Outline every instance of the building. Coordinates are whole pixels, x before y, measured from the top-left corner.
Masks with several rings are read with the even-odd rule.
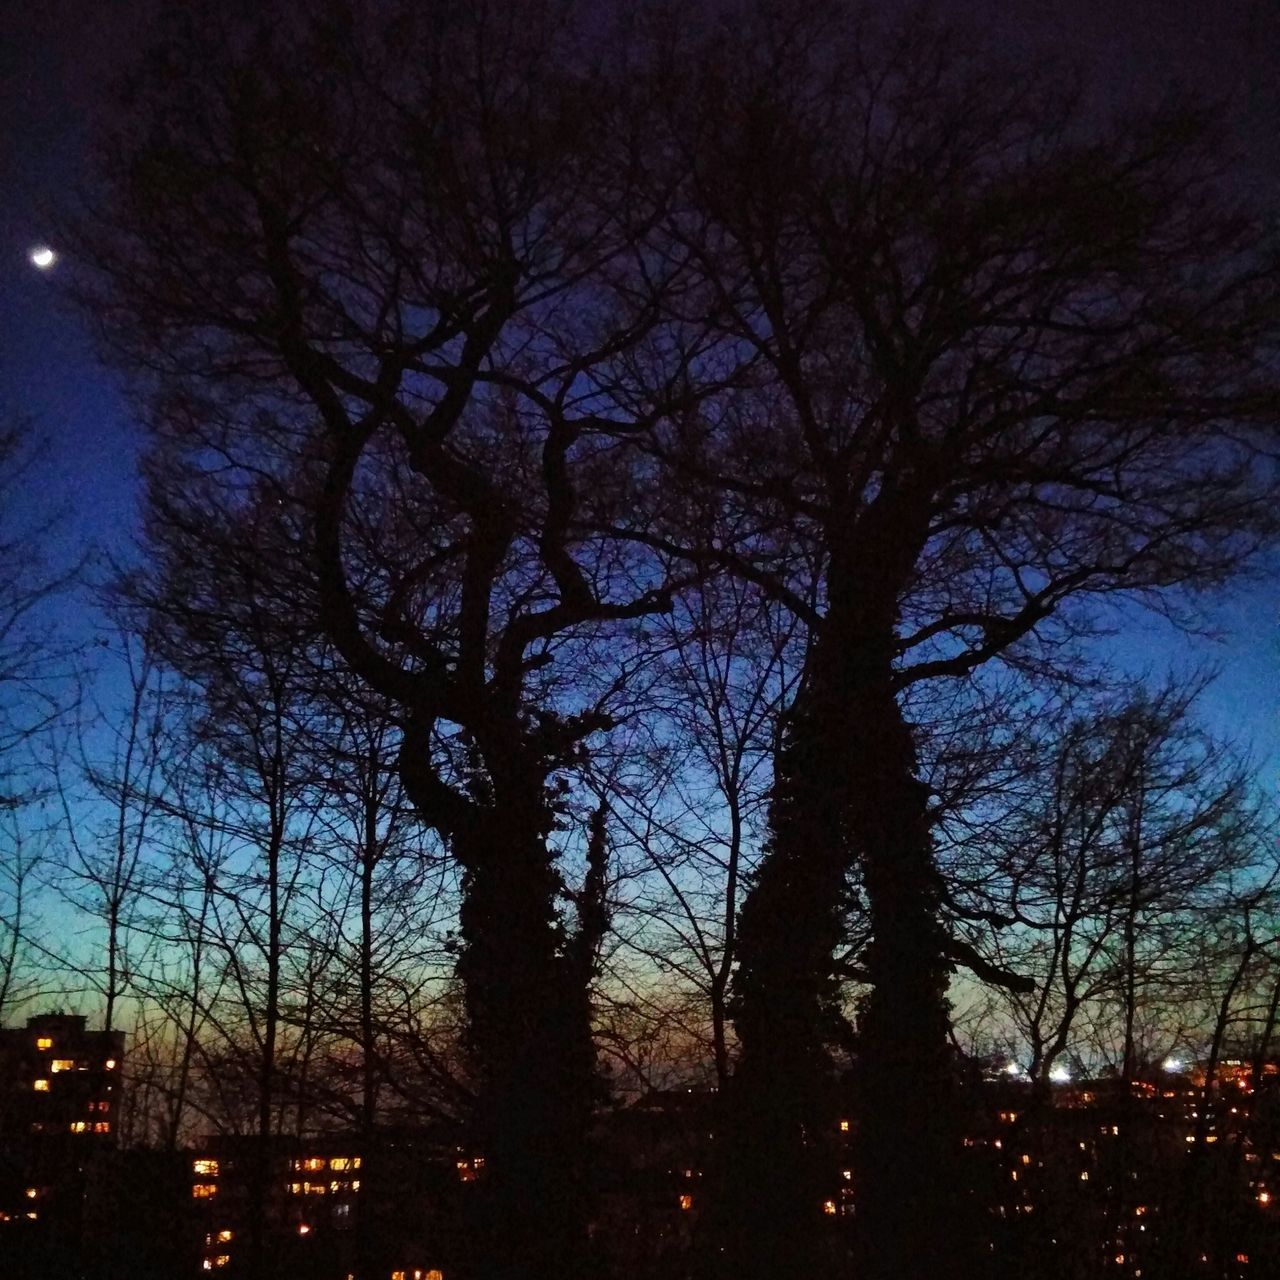
[[[80,1274],[87,1223],[94,1218],[94,1188],[102,1184],[101,1167],[115,1156],[125,1041],[121,1031],[89,1031],[83,1016],[52,1013],[31,1017],[24,1028],[0,1028],[0,1240],[9,1275]]]

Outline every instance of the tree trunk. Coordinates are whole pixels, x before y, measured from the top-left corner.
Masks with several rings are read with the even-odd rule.
[[[736,1025],[742,1047],[730,1148],[729,1226],[741,1244],[740,1275],[818,1274],[824,1263],[813,1254],[821,1237],[823,1138],[835,1125],[827,1051],[837,1029],[837,987],[832,973],[847,874],[860,863],[874,937],[864,960],[873,986],[858,1033],[858,1106],[854,1188],[860,1253],[859,1280],[952,1273],[969,1248],[955,1171],[958,1102],[948,1043],[948,943],[938,917],[942,885],[933,857],[925,788],[918,780],[913,738],[898,705],[893,683],[895,590],[889,556],[878,575],[832,576],[829,613],[812,651],[802,692],[792,711],[776,770],[771,846],[742,908]]]
[[[835,1125],[832,1070],[827,1051],[837,1012],[831,957],[839,941],[840,906],[848,858],[837,805],[831,803],[830,751],[839,739],[837,706],[814,673],[793,706],[775,766],[770,847],[744,899],[740,916],[733,1010],[741,1057],[728,1095],[717,1245],[724,1249],[725,1274],[738,1276],[820,1275],[823,1265],[819,1244],[823,1180],[821,1141]]]
[[[464,988],[476,1082],[474,1149],[485,1161],[477,1187],[477,1274],[491,1280],[576,1280],[584,1275],[588,1205],[586,1195],[594,1063],[589,1014],[579,972],[564,953],[563,929],[556,914],[558,879],[546,841],[551,816],[539,796],[536,800],[476,810],[471,820],[454,834],[453,848],[464,870],[461,930],[464,946],[457,970]]]

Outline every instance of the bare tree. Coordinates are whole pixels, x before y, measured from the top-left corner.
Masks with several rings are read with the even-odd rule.
[[[865,1275],[929,1274],[952,1266],[967,1235],[950,1163],[957,1141],[945,999],[953,957],[915,741],[900,698],[919,682],[966,678],[990,661],[1045,671],[1090,627],[1088,604],[1120,593],[1163,604],[1222,581],[1274,525],[1263,432],[1275,410],[1276,255],[1267,231],[1223,194],[1216,141],[1190,110],[1093,126],[1079,100],[1043,69],[999,67],[960,36],[919,22],[873,33],[836,5],[807,17],[765,6],[762,17],[718,28],[699,54],[673,63],[669,149],[686,167],[683,210],[659,225],[660,250],[691,265],[681,315],[705,314],[757,359],[758,386],[651,432],[644,447],[665,467],[665,527],[631,526],[638,543],[753,581],[796,610],[813,639],[776,765],[771,845],[744,903],[739,925],[739,1090],[760,1159],[742,1161],[741,1271],[776,1274],[814,1239],[802,1197],[780,1213],[777,1184],[802,1186],[803,1134],[830,1121],[794,1099],[820,1099],[835,998],[831,961],[848,867],[859,863],[874,934],[863,960],[872,990],[860,1022],[859,1222]],[[714,493],[725,513],[709,543],[686,513],[707,510]]]

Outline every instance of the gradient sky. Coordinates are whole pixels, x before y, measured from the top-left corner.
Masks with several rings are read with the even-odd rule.
[[[98,363],[75,317],[57,300],[56,273],[40,274],[26,260],[29,249],[46,238],[49,216],[81,181],[91,125],[109,106],[108,88],[145,40],[152,0],[12,0],[0,5],[0,415],[34,418],[47,451],[26,498],[33,512],[65,507],[62,547],[68,555],[89,542],[108,553],[126,554],[136,521],[134,465],[139,439],[120,388]],[[1104,97],[1121,109],[1183,87],[1230,100],[1242,191],[1280,208],[1280,7],[1274,0],[1127,0],[972,0],[933,7],[968,15],[1009,53],[1046,48],[1094,72]],[[1280,555],[1262,579],[1222,594],[1207,611],[1219,638],[1181,637],[1157,622],[1135,622],[1113,645],[1116,660],[1135,672],[1210,663],[1223,671],[1204,708],[1213,726],[1253,742],[1270,788],[1280,765],[1280,642],[1275,585]],[[84,605],[65,605],[65,623],[90,633],[95,621]]]

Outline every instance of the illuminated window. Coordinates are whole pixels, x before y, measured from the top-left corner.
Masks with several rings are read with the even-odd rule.
[[[217,1194],[218,1188],[216,1184],[194,1184],[192,1188],[192,1194],[193,1198],[211,1198]]]
[[[302,1194],[302,1184],[298,1182],[293,1182],[288,1184],[289,1194],[298,1195]]]
[[[301,1168],[307,1171],[316,1171],[323,1170],[326,1166],[326,1162],[323,1158],[313,1157],[302,1161]]]
[[[353,1180],[350,1185],[352,1192],[359,1192],[361,1184],[359,1180]]]
[[[109,1071],[115,1069],[117,1065],[116,1059],[108,1058],[104,1064],[105,1069]]]
[[[391,1272],[391,1280],[406,1280],[405,1273],[403,1270],[395,1270]]]
[[[692,1195],[686,1193],[679,1196],[679,1203],[682,1211],[690,1211],[693,1207],[693,1199]]]
[[[1082,1171],[1080,1175],[1080,1181],[1089,1181],[1089,1171]]]
[[[1021,1162],[1024,1166],[1031,1164],[1031,1158],[1030,1154],[1023,1153],[1021,1157]]]
[[[50,1089],[50,1082],[46,1079],[38,1079],[33,1082],[33,1090],[40,1092],[48,1092]]]
[[[839,1132],[848,1132],[850,1129],[850,1121],[847,1119],[841,1119],[839,1122]]]
[[[1257,1194],[1257,1200],[1260,1205],[1265,1205],[1269,1204],[1271,1200],[1271,1196],[1269,1192],[1264,1189]]]
[[[845,1169],[841,1171],[842,1177],[845,1181],[852,1181],[852,1169]]]
[[[94,1133],[104,1134],[110,1132],[110,1121],[97,1121],[93,1126]]]
[[[69,1128],[71,1133],[83,1133],[87,1131],[87,1123],[83,1121],[75,1121],[70,1124]]]
[[[351,1167],[356,1170],[360,1169],[362,1164],[361,1157],[357,1156],[352,1159],[352,1163]]]
[[[299,1223],[297,1230],[299,1235],[302,1236],[308,1235],[311,1231],[311,1227],[306,1223]]]
[[[53,1046],[53,1038],[45,1036],[37,1038],[36,1043],[37,1050],[50,1050]]]
[[[837,1211],[836,1205],[833,1200],[824,1200],[822,1206],[823,1213],[827,1215],[835,1215]]]
[[[1241,1252],[1236,1255],[1235,1259],[1237,1263],[1247,1264],[1249,1261],[1249,1254]]]
[[[50,1070],[55,1073],[74,1070],[75,1068],[75,1061],[70,1059],[55,1059],[50,1061]]]
[[[230,1256],[225,1254],[216,1256],[213,1260],[213,1264],[214,1268],[222,1268],[228,1265],[230,1261]]]
[[[39,1193],[39,1189],[35,1187],[29,1187],[25,1189],[25,1196],[30,1199],[34,1199],[38,1197]]]
[[[217,1176],[219,1172],[219,1163],[216,1159],[208,1158],[200,1158],[193,1161],[193,1173],[208,1176]]]
[[[425,1280],[444,1280],[443,1273],[441,1270],[433,1268],[426,1272]]]
[[[343,1157],[334,1157],[329,1162],[330,1169],[337,1171],[347,1171],[351,1166],[351,1162],[349,1158]]]

